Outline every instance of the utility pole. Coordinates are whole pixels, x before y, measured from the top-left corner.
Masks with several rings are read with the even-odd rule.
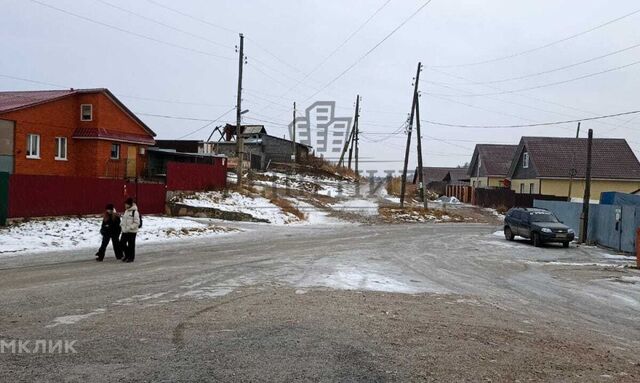
[[[297,158],[296,154],[297,149],[296,146],[296,102],[294,102],[293,105],[293,110],[292,131],[292,136],[293,146],[292,150],[293,156],[292,154],[292,159],[295,165]]]
[[[359,115],[359,95],[357,96],[356,109],[355,132],[354,131],[355,151],[355,164],[356,186],[356,196],[360,196],[360,190],[359,167],[359,125],[358,121]]]
[[[591,177],[592,163],[592,152],[593,130],[589,129],[588,133],[587,148],[587,160],[585,181],[585,185],[583,205],[581,220],[580,242],[585,243],[588,239],[587,233],[588,229],[590,198]]]
[[[237,184],[240,189],[243,183],[243,179],[244,141],[241,126],[241,111],[243,67],[244,62],[243,45],[244,37],[242,33],[240,33],[239,58],[239,62],[238,83],[237,92],[236,135],[237,147],[238,163],[236,168],[237,172]]]
[[[575,176],[577,172],[575,168],[575,153],[574,151],[572,159],[572,163],[570,171],[570,175],[568,191],[568,202],[571,202],[572,198],[572,187],[573,179]],[[576,140],[577,142],[579,138],[580,128],[580,122],[578,122],[576,136]]]
[[[418,95],[418,89],[419,77],[421,69],[421,64],[419,61],[418,65],[416,75],[414,79],[414,89],[412,102],[412,106],[408,123],[407,141],[404,162],[403,172],[401,180],[401,186],[400,207],[403,208],[406,189],[406,184],[408,161],[409,157],[411,140],[412,128],[414,113]]]
[[[344,158],[345,155],[353,139],[353,138],[355,127],[357,123],[359,112],[358,107],[359,109],[359,95],[357,95],[356,104],[356,108],[354,114],[354,121],[351,128],[347,139],[346,139],[339,159],[338,166],[343,166]]]
[[[423,177],[423,159],[422,155],[421,132],[421,128],[419,108],[419,93],[417,98],[416,96],[415,107],[415,114],[416,126],[417,140],[418,162],[418,179],[420,190],[420,198],[423,203],[425,209],[429,206],[425,195],[425,187]]]
[[[351,135],[349,151],[348,162],[348,168],[351,169],[352,159],[354,142],[355,130],[355,126],[354,129]]]

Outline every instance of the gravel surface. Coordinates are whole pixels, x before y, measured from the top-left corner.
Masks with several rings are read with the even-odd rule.
[[[35,254],[0,260],[0,340],[72,340],[76,340],[76,354],[0,354],[0,381],[41,381],[104,382],[117,381],[461,381],[611,381],[634,382],[640,380],[640,328],[637,324],[640,273],[628,267],[631,261],[596,248],[533,247],[525,242],[509,242],[493,234],[496,226],[457,224],[361,225],[277,227],[256,224],[240,224],[245,231],[234,236],[142,246],[134,264],[121,264],[110,258],[98,265],[87,252]]]

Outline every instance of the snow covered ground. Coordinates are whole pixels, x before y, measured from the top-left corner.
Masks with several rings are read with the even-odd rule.
[[[330,205],[332,209],[345,212],[358,214],[368,216],[378,215],[378,204],[374,201],[362,199],[352,199],[343,201]]]
[[[348,224],[348,222],[339,220],[338,218],[329,217],[330,212],[317,208],[309,203],[304,201],[297,200],[292,198],[287,199],[297,208],[305,214],[306,220],[300,223],[315,225],[330,225]]]
[[[270,223],[279,225],[299,222],[298,218],[292,214],[283,212],[282,209],[263,197],[252,197],[241,194],[237,192],[231,192],[226,194],[222,192],[213,191],[211,192],[199,192],[175,201],[182,204],[195,207],[212,208],[224,211],[245,213],[259,219],[267,219]]]
[[[299,174],[293,175],[277,172],[265,172],[261,175],[275,179],[271,181],[256,180],[252,182],[256,185],[271,187],[276,187],[282,189],[287,188],[306,191],[310,191],[309,185],[314,184],[318,194],[335,198],[338,197],[350,197],[355,195],[355,187],[354,183],[325,177],[312,176]]]
[[[93,248],[97,250],[101,242],[100,227],[101,217],[65,217],[33,220],[14,224],[0,229],[0,257],[17,255],[27,252],[41,252],[67,250],[74,251],[80,249]],[[187,219],[150,216],[144,215],[143,220],[143,226],[138,233],[137,242],[156,242],[187,238],[221,235],[239,230],[219,226],[211,225]]]
[[[484,210],[496,216],[498,219],[503,221],[505,219],[505,215],[500,213],[495,209],[491,208],[485,208]]]

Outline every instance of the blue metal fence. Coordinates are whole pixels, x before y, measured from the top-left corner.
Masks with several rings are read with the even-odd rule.
[[[636,231],[640,224],[640,206],[634,205],[614,205],[592,204],[589,210],[589,224],[587,236],[588,241],[619,251],[635,253]],[[544,208],[550,210],[562,221],[574,230],[579,235],[581,230],[580,219],[583,204],[558,201],[552,201],[534,200],[534,207]]]

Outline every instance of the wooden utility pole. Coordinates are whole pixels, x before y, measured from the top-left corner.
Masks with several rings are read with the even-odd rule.
[[[356,195],[359,195],[359,121],[358,123],[359,115],[359,96],[358,94],[356,103],[355,126],[354,138],[355,144],[354,142],[355,148],[355,166],[356,182],[357,180],[356,187],[356,191],[357,191]]]
[[[425,210],[428,206],[427,198],[425,196],[425,188],[423,176],[423,159],[422,155],[421,132],[421,128],[419,108],[419,93],[417,98],[416,96],[415,107],[415,114],[416,126],[417,140],[418,162],[418,180],[420,188],[420,198],[423,203]]]
[[[421,70],[421,64],[419,61],[418,65],[416,75],[414,79],[414,88],[411,111],[408,123],[408,127],[406,148],[404,161],[403,172],[401,180],[401,186],[400,207],[403,208],[404,207],[404,203],[406,188],[406,181],[408,162],[410,150],[412,127],[415,109],[416,102],[418,95],[418,89],[419,77]]]
[[[294,102],[293,105],[293,110],[292,131],[292,139],[293,143],[292,152],[292,160],[294,164],[295,164],[297,160],[296,151],[297,153],[296,142],[296,102]]]
[[[568,202],[571,202],[572,198],[572,187],[573,179],[575,176],[577,172],[575,168],[575,151],[573,154],[571,167],[570,171],[570,175],[568,191]],[[580,127],[580,122],[578,122],[576,136],[576,141],[580,140],[579,139]]]
[[[240,33],[239,58],[239,67],[238,78],[236,116],[236,141],[237,147],[238,163],[236,168],[237,172],[237,184],[240,189],[243,183],[243,178],[244,142],[241,125],[241,114],[242,88],[243,66],[244,62],[243,45],[244,37],[242,33]]]
[[[352,133],[350,141],[349,153],[348,160],[348,169],[351,169],[352,159],[353,154],[354,138],[355,134],[356,133]],[[354,131],[355,132],[355,128]]]
[[[591,179],[592,161],[592,152],[593,130],[589,129],[588,133],[587,148],[587,160],[585,180],[585,187],[584,194],[583,207],[581,219],[581,223],[580,242],[585,243],[588,239],[587,233],[588,229],[590,198]]]
[[[354,114],[354,121],[344,143],[342,151],[339,159],[338,166],[343,166],[344,161],[344,157],[348,149],[352,142],[355,128],[357,122],[359,111],[358,112],[359,102],[359,95],[357,95],[356,104],[356,108]]]

